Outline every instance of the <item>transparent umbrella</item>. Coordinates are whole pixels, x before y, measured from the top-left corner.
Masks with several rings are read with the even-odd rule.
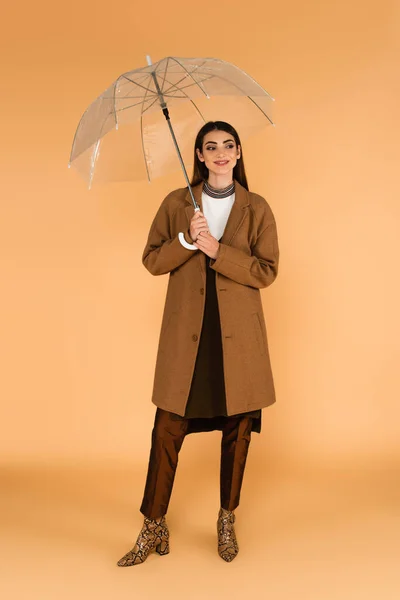
[[[109,87],[88,106],[81,118],[75,133],[68,166],[76,168],[91,189],[93,182],[122,181],[152,179],[182,168],[194,206],[198,210],[191,188],[185,165],[193,166],[193,151],[194,137],[203,124],[210,120],[222,120],[230,122],[237,129],[242,140],[266,125],[274,124],[271,117],[271,110],[274,99],[248,74],[231,63],[215,58],[188,58],[166,57],[153,64],[147,55],[147,66],[121,74]]]

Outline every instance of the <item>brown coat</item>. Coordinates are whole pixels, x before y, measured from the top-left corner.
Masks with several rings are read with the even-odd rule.
[[[210,260],[210,265],[216,272],[216,285],[221,326],[227,411],[228,415],[259,409],[270,405],[276,401],[268,348],[267,333],[259,290],[272,284],[277,275],[279,254],[276,224],[271,208],[264,198],[253,192],[249,192],[235,180],[235,199],[221,240],[217,260]],[[205,254],[201,251],[187,249],[179,242],[178,233],[183,231],[188,242],[190,221],[194,213],[193,204],[187,187],[173,190],[163,200],[152,223],[142,258],[144,265],[153,276],[170,273],[157,354],[152,401],[158,407],[184,416],[194,368],[201,329],[205,302],[206,268]],[[201,196],[203,183],[192,188],[197,204],[202,208]]]

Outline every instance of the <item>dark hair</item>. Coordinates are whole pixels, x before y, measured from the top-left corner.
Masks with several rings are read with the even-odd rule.
[[[203,152],[203,141],[206,134],[212,131],[218,130],[225,131],[233,136],[237,145],[241,147],[240,157],[233,169],[233,178],[237,180],[245,189],[249,190],[245,170],[243,159],[243,152],[239,136],[234,127],[228,123],[223,121],[209,121],[204,124],[197,134],[194,147],[194,164],[192,178],[190,184],[194,186],[208,179],[209,170],[203,162],[199,160],[196,150],[198,148],[202,154]]]

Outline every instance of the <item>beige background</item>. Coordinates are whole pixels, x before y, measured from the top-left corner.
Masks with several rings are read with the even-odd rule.
[[[277,600],[302,597],[308,600],[399,598],[400,586],[397,572],[400,439],[399,375],[399,111],[400,5],[392,1],[216,2],[189,3],[177,0],[155,4],[128,2],[70,2],[64,5],[40,1],[6,6],[2,32],[1,255],[1,462],[2,588],[8,598],[130,598],[137,592],[144,598],[239,598],[255,596]],[[67,165],[73,136],[82,112],[120,73],[145,65],[147,53],[156,61],[165,56],[216,56],[245,69],[276,98],[275,126],[242,143],[250,188],[268,199],[277,219],[281,253],[280,273],[275,283],[262,293],[278,402],[264,411],[262,435],[253,435],[237,521],[240,555],[228,566],[216,554],[215,524],[218,507],[219,432],[190,436],[184,443],[169,512],[172,553],[166,558],[151,555],[144,566],[118,570],[114,563],[135,541],[142,519],[138,509],[142,496],[155,408],[150,399],[159,330],[168,277],[153,278],[140,263],[150,223],[166,192],[186,184],[180,171],[152,182],[107,184],[91,189]]]

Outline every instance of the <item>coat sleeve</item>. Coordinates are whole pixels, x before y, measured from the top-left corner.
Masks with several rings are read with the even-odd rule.
[[[142,257],[142,262],[148,271],[153,275],[159,275],[166,274],[184,263],[197,252],[186,248],[182,245],[177,235],[172,238],[171,229],[172,218],[170,216],[171,209],[170,194],[163,201],[158,210],[152,222]],[[188,231],[184,231],[185,239],[190,239]]]
[[[259,225],[257,238],[251,249],[251,256],[244,251],[225,244],[220,243],[218,257],[214,260],[210,259],[210,267],[225,276],[241,284],[257,288],[265,288],[272,284],[276,277],[278,272],[279,256],[279,250],[276,223],[270,209],[264,211],[264,214]]]

